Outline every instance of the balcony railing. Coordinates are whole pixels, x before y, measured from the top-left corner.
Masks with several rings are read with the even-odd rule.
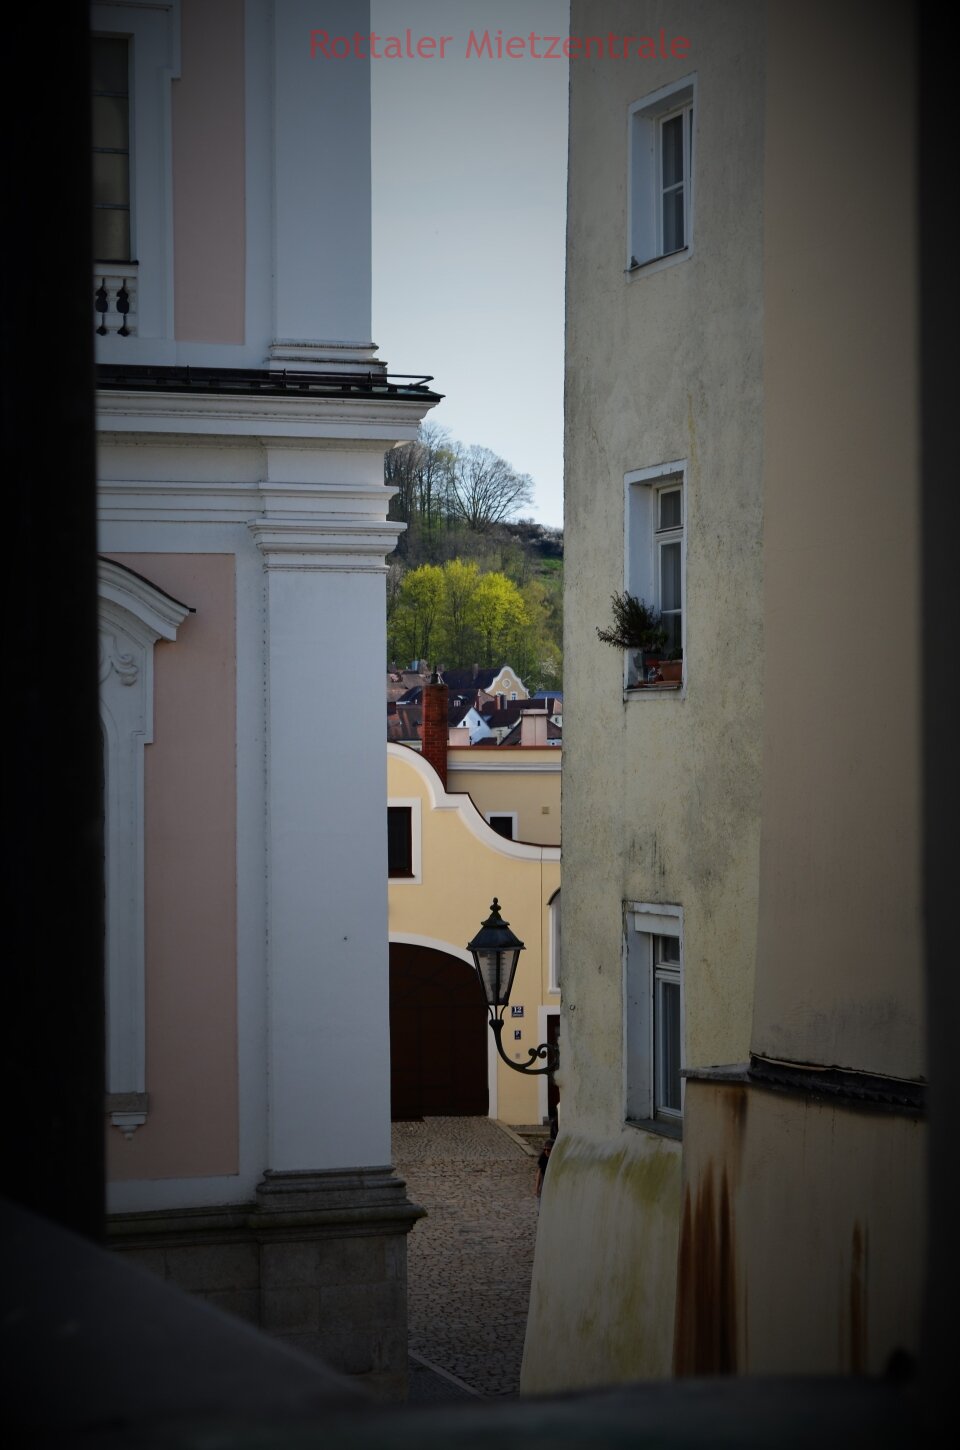
[[[110,270],[94,269],[94,305],[95,331],[98,336],[116,335],[122,337],[135,336],[137,331],[137,276],[136,265],[132,264],[127,270]]]

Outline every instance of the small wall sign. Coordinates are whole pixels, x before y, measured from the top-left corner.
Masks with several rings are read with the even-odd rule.
[[[522,1018],[524,1015],[524,1009],[523,1005],[511,1005],[511,1014],[512,1018]]]
[[[522,1038],[522,1033],[521,1029],[515,1029],[513,1035],[514,1041],[520,1041]]]

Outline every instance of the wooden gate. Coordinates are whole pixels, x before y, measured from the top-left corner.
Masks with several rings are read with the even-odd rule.
[[[414,1120],[427,1116],[487,1115],[488,1109],[487,1054],[487,1016],[474,969],[460,959],[434,949],[395,943],[390,945],[391,1119]]]

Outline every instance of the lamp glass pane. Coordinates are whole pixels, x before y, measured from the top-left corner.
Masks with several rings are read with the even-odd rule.
[[[495,950],[480,950],[475,954],[485,999],[488,1005],[498,1005],[501,999],[500,993],[501,967],[500,963],[501,953]]]

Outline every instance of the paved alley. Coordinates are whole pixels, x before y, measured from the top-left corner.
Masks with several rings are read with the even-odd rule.
[[[536,1158],[489,1118],[468,1117],[393,1123],[393,1151],[398,1173],[406,1180],[409,1198],[429,1211],[408,1236],[409,1345],[414,1373],[418,1362],[447,1373],[481,1396],[512,1396],[518,1392],[537,1221]],[[450,1383],[451,1397],[457,1397],[456,1385]]]

